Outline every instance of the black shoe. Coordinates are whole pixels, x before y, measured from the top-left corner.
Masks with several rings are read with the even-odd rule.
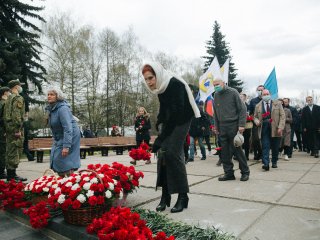
[[[184,208],[188,208],[188,204],[189,200],[187,193],[179,193],[177,201],[174,207],[171,209],[171,213],[175,213],[183,211]]]
[[[167,207],[165,206],[170,207],[171,201],[171,196],[169,195],[162,195],[159,205],[156,207],[156,211],[161,212],[159,211],[164,211],[166,208]]]
[[[202,157],[201,160],[206,160],[206,157]]]
[[[298,152],[302,152],[302,150],[303,149],[299,148]]]
[[[220,151],[216,151],[213,155],[219,155],[220,153]]]
[[[11,171],[13,171],[13,178],[17,181],[23,181],[21,182],[26,181],[27,181],[27,178],[25,178],[21,177],[16,174],[16,169]]]
[[[35,161],[35,158],[31,158],[29,159],[27,160],[29,161]]]
[[[288,158],[292,158],[292,155],[288,155]]]
[[[262,158],[259,156],[254,156],[254,160],[260,160]]]
[[[245,181],[249,180],[249,175],[247,174],[242,174],[242,177],[241,175],[240,181]]]
[[[263,169],[266,171],[269,171],[269,166],[267,166],[263,165],[262,168]]]
[[[314,155],[315,158],[319,158],[319,154],[317,153],[315,154]]]
[[[189,158],[188,161],[189,162],[194,162],[194,159],[193,158]]]
[[[272,164],[272,168],[278,168],[277,164]]]
[[[238,159],[235,155],[233,158],[233,160],[239,161],[238,160]]]
[[[223,181],[234,180],[236,179],[234,175],[228,175],[230,176],[226,175],[224,175],[218,178],[219,181]]]

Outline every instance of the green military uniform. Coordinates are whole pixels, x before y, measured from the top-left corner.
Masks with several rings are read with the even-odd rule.
[[[6,140],[4,122],[3,116],[4,108],[6,100],[1,98],[0,101],[0,172],[1,178],[6,178],[5,173],[5,169],[6,145]]]
[[[6,132],[6,140],[7,144],[6,149],[6,165],[7,169],[11,169],[13,170],[17,168],[19,164],[20,160],[19,155],[21,155],[23,146],[23,123],[25,111],[24,101],[23,97],[18,94],[11,94],[8,99],[5,106],[4,111],[4,117]],[[20,132],[22,137],[16,137],[15,134]]]

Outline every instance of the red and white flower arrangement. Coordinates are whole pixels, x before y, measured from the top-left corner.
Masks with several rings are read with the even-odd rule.
[[[131,212],[130,208],[122,208],[118,207],[116,208],[112,208],[107,213],[103,214],[101,218],[94,219],[92,223],[87,227],[87,232],[91,234],[96,233],[99,239],[118,240],[133,240],[138,239],[153,240],[174,240],[175,238],[171,235],[168,239],[164,232],[160,232],[154,237],[151,229],[146,226],[146,221],[141,219],[138,213]]]
[[[27,195],[31,197],[36,196],[43,196],[48,195],[51,188],[56,185],[58,180],[62,179],[61,177],[57,177],[52,175],[48,176],[43,176],[29,183],[25,186],[24,191],[26,194]]]

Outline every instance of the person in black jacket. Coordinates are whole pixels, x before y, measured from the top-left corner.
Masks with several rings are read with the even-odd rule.
[[[149,146],[150,136],[149,130],[151,129],[150,116],[144,107],[139,107],[138,110],[135,121],[136,141],[136,143],[138,148],[141,144],[143,142],[147,143]]]
[[[306,99],[307,104],[308,105],[303,108],[302,113],[302,128],[305,134],[306,134],[308,150],[311,151],[311,156],[313,156],[316,158],[320,157],[319,156],[319,152],[320,132],[320,106],[314,104],[313,102],[313,98],[309,95]]]
[[[254,160],[260,160],[262,156],[262,149],[261,144],[258,133],[258,126],[255,125],[257,124],[253,124],[252,133],[252,137],[251,135],[252,140],[252,144],[254,155]],[[263,85],[259,85],[257,88],[257,97],[252,99],[251,100],[249,104],[249,113],[252,117],[254,114],[255,108],[258,103],[262,100],[262,91],[265,89]]]
[[[162,195],[161,200],[156,209],[158,211],[164,211],[166,206],[170,206],[171,194],[178,193],[178,199],[175,205],[171,210],[172,213],[179,212],[188,207],[188,203],[189,199],[187,194],[189,189],[184,157],[184,144],[190,125],[192,116],[200,117],[199,110],[195,103],[191,90],[188,85],[183,79],[176,77],[157,63],[146,63],[141,70],[145,81],[143,81],[148,91],[157,95],[160,103],[160,107],[156,125],[157,130],[160,130],[158,136],[154,142],[152,150],[155,153],[159,151],[157,169],[157,186],[162,186]]]

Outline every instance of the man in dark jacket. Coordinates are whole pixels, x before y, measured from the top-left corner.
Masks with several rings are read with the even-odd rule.
[[[214,100],[215,126],[215,133],[220,135],[222,149],[221,156],[223,166],[225,174],[217,180],[222,181],[235,180],[232,158],[234,153],[239,162],[239,167],[242,175],[239,181],[248,181],[250,172],[247,162],[246,158],[241,146],[235,147],[234,143],[234,139],[238,132],[242,134],[245,130],[246,118],[246,108],[243,102],[241,101],[239,93],[235,89],[225,86],[224,82],[219,79],[215,79],[213,83],[215,90]]]
[[[306,134],[307,142],[308,149],[311,151],[311,155],[318,159],[319,155],[320,133],[320,106],[313,104],[313,98],[309,95],[306,99],[307,104],[308,105],[303,108],[302,113],[302,128],[305,134]]]
[[[253,123],[252,134],[252,143],[254,154],[254,160],[260,160],[262,156],[262,151],[261,144],[258,133],[258,127],[254,124]],[[259,85],[257,88],[257,97],[252,99],[251,100],[249,104],[249,108],[248,108],[250,116],[251,115],[253,115],[255,110],[256,105],[262,100],[262,91],[265,89],[263,85]]]

